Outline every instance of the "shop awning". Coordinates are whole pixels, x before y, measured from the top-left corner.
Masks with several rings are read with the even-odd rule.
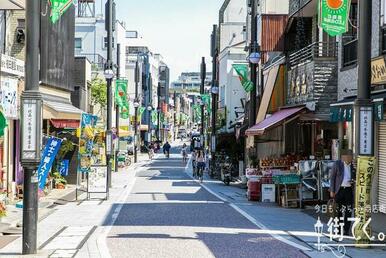
[[[25,0],[1,0],[0,3],[0,10],[21,10],[25,9]]]
[[[257,124],[264,120],[266,116],[270,103],[272,95],[278,75],[280,66],[280,64],[274,66],[267,72],[268,78],[267,78],[262,99],[259,109],[256,122]]]
[[[351,122],[353,117],[353,106],[357,97],[355,96],[351,96],[345,98],[342,100],[330,105],[330,122]],[[386,91],[382,91],[378,92],[372,92],[371,97],[374,107],[374,117],[376,121],[382,121],[384,118],[384,104],[386,97]]]
[[[56,119],[52,119],[50,120],[52,124],[55,128],[66,128],[75,129],[79,128],[80,124],[80,121],[78,120],[74,120]]]
[[[263,135],[266,130],[276,126],[277,125],[283,122],[287,119],[292,117],[300,113],[306,109],[305,107],[295,107],[297,108],[293,108],[283,109],[275,113],[271,116],[262,121],[254,126],[250,128],[246,131],[246,135],[249,136],[254,136]]]
[[[43,103],[43,119],[63,119],[80,120],[83,111],[79,109],[74,106],[69,102],[67,102],[69,103],[50,100],[45,100],[44,98]]]

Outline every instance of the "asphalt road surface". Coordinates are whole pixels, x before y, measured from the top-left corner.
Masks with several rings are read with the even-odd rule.
[[[171,157],[167,159],[162,155],[158,155],[155,160],[137,171],[135,182],[130,193],[123,204],[107,238],[107,244],[112,257],[155,257],[159,258],[216,257],[227,257],[231,258],[242,257],[308,257],[299,250],[275,239],[271,235],[259,234],[257,227],[231,207],[207,191],[185,173],[185,167],[178,148],[173,148]]]

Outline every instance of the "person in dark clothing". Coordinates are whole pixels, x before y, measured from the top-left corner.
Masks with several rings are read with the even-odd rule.
[[[344,235],[349,235],[349,232],[351,224],[347,219],[352,216],[352,211],[354,196],[354,185],[356,173],[354,167],[352,163],[353,157],[351,152],[347,152],[341,155],[341,160],[337,161],[334,165],[331,172],[330,183],[330,197],[336,200],[338,211],[338,218],[344,217]]]
[[[165,155],[169,158],[170,150],[171,147],[169,143],[167,142],[166,142],[163,147],[163,151]]]

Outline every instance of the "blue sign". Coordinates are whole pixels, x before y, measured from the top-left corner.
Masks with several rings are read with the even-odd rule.
[[[61,139],[50,137],[52,138],[49,138],[45,146],[45,147],[38,170],[38,172],[39,188],[43,190],[45,186],[47,177],[50,170],[57,154],[60,148],[62,141]]]
[[[64,160],[60,163],[59,168],[60,169],[58,169],[60,173],[61,176],[68,176],[69,168],[69,160]]]

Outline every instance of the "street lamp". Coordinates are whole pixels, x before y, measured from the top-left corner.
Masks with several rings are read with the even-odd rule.
[[[318,251],[321,251],[321,247],[320,242],[322,236],[323,230],[323,225],[319,217],[317,221],[317,222],[314,226],[315,231],[317,235],[318,240],[316,241],[318,241],[317,245]]]

